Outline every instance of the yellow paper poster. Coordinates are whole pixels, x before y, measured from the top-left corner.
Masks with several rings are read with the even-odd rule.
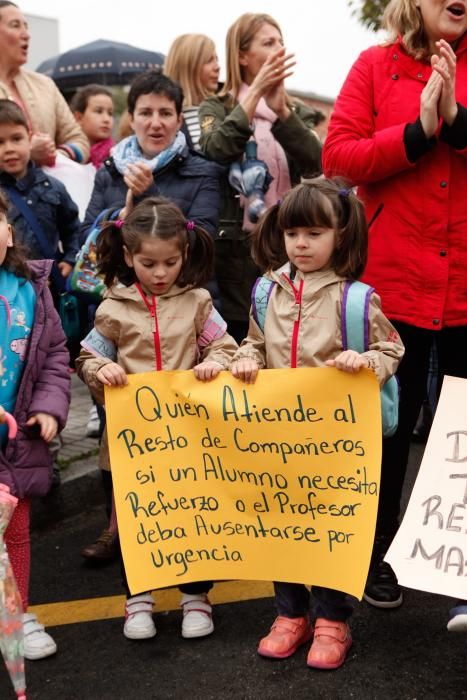
[[[107,424],[119,531],[129,586],[132,593],[200,580],[245,579],[299,582],[340,589],[361,598],[371,553],[378,502],[381,449],[381,417],[379,387],[373,374],[365,370],[354,376],[331,368],[260,371],[256,384],[247,386],[224,371],[213,382],[201,383],[191,371],[148,373],[130,376],[126,388],[106,388]]]

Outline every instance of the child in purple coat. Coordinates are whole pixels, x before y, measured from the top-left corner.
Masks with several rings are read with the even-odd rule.
[[[23,604],[24,656],[28,659],[44,658],[56,652],[56,644],[39,623],[35,615],[27,612],[28,600],[30,557],[29,515],[31,497],[45,495],[50,487],[52,475],[52,462],[48,444],[65,425],[70,401],[70,385],[66,339],[47,284],[52,262],[43,260],[26,263],[20,248],[14,243],[14,232],[7,220],[8,202],[0,190],[0,483],[6,484],[19,501],[5,534],[5,540]],[[5,421],[5,411],[13,414],[19,426],[16,439],[8,439]]]

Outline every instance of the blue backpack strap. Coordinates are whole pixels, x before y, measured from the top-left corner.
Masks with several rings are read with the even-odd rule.
[[[345,283],[342,301],[342,341],[344,350],[351,349],[361,353],[369,349],[369,305],[371,296],[375,289],[359,281]],[[398,422],[399,390],[396,376],[391,376],[380,391],[381,401],[382,427],[383,436],[388,437],[394,434],[397,428]]]
[[[368,331],[369,333],[369,306],[371,295],[375,292],[373,288],[359,281],[352,281],[345,284],[342,301],[342,340],[344,349],[351,349],[357,352],[362,353],[368,350],[369,344]]]
[[[51,277],[58,292],[62,293],[65,289],[65,280],[58,268],[56,258],[57,252],[52,247],[35,213],[15,188],[6,184],[3,188],[9,198],[19,212],[27,222],[35,237],[44,258],[53,260],[53,265],[51,271]]]
[[[252,292],[252,315],[262,332],[264,332],[264,328],[268,302],[273,289],[276,283],[264,276],[257,279]]]

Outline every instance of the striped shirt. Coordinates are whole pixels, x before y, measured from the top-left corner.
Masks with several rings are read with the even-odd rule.
[[[191,138],[193,144],[193,148],[200,151],[199,144],[200,132],[199,113],[199,106],[192,106],[183,109],[184,120]]]

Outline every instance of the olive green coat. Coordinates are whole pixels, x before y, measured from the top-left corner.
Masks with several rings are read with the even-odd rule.
[[[252,286],[261,273],[251,259],[248,233],[242,230],[243,214],[238,193],[228,183],[228,165],[243,158],[246,143],[254,133],[244,109],[229,95],[210,97],[201,104],[199,114],[201,129],[200,147],[208,158],[226,166],[226,172],[221,181],[221,208],[218,234],[216,238],[216,275],[221,293],[222,315],[228,321],[243,321],[247,326]],[[277,120],[270,131],[283,148],[287,158],[292,186],[299,183],[301,177],[312,177],[321,173],[321,144],[313,129],[316,122],[316,114],[302,103],[295,102],[288,119],[283,122]]]

